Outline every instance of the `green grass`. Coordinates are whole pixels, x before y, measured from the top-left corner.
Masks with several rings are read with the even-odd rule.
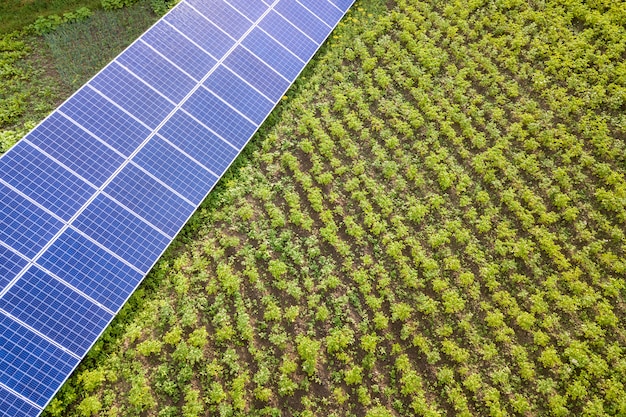
[[[45,41],[51,52],[55,67],[61,79],[73,89],[77,89],[83,84],[101,68],[109,62],[127,46],[156,21],[157,17],[153,12],[148,1],[140,1],[132,6],[112,11],[96,10],[90,18],[79,22],[63,25],[54,31],[44,35]]]
[[[19,30],[35,21],[40,16],[46,16],[55,14],[60,15],[64,13],[75,11],[78,7],[87,7],[94,10],[100,7],[100,0],[2,0],[0,3],[0,34],[8,33]]]

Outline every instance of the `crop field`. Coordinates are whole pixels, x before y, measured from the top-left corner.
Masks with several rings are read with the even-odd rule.
[[[46,410],[45,416],[369,416],[625,416],[626,408],[626,2],[603,0],[447,0],[359,0],[255,137]]]

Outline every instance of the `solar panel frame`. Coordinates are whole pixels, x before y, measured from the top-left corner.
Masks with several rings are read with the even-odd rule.
[[[117,64],[113,61],[97,74],[84,86],[63,103],[57,112],[66,117],[84,130],[89,130],[90,135],[95,139],[107,144],[112,149],[114,149],[127,157],[125,165],[130,164],[134,155],[138,153],[152,138],[156,136],[161,138],[176,146],[174,143],[163,137],[161,129],[175,116],[180,113],[179,106],[175,106],[163,120],[156,126],[149,126],[138,117],[125,108],[123,103],[115,103],[113,98],[105,96],[105,92],[99,91],[91,84],[109,68]],[[113,126],[119,127],[119,125],[107,123],[100,123],[100,127],[95,119],[89,119],[85,113],[81,114],[79,110],[70,106],[72,100],[76,100],[76,96],[80,98],[80,94],[83,93],[83,97],[87,97],[94,92],[98,94],[90,96],[92,101],[94,98],[98,101],[98,96],[104,98],[104,101],[100,100],[101,103],[113,103],[114,106],[108,108],[115,108],[121,110],[121,112],[114,109],[115,117],[123,117],[131,126],[123,125],[127,132],[131,133],[130,138],[140,144],[136,147],[130,146],[128,141],[124,142],[120,140],[127,138],[129,136],[122,133],[122,130],[118,130],[117,132],[108,130]],[[111,204],[115,204],[124,211],[123,207],[107,198],[102,191],[100,186],[99,192],[80,209],[78,213],[57,230],[57,226],[52,228],[54,237],[50,240],[46,246],[38,251],[30,251],[29,253],[37,252],[32,257],[36,264],[37,258],[43,254],[65,232],[70,230],[77,232],[80,236],[85,236],[84,230],[81,230],[81,225],[85,228],[86,213],[92,208],[97,208],[99,204],[102,205],[108,199]],[[133,270],[140,271],[143,276],[147,273],[158,260],[171,241],[171,237],[165,242],[159,242],[158,238],[154,239],[154,249],[151,262],[140,262],[140,267],[131,264],[124,260],[124,257],[114,253],[114,257],[129,265]],[[34,403],[19,393],[13,391],[2,384],[0,380],[0,401],[5,401],[2,396],[4,392],[8,392],[6,398],[9,398],[8,394],[16,396],[18,402],[22,400],[27,404],[26,409],[29,405],[36,405],[39,414],[53,397],[53,395],[48,396],[45,404],[41,405]],[[223,160],[225,168],[216,175],[219,177],[224,173],[237,157],[243,147],[249,140],[260,124],[257,124],[255,129],[239,148],[235,148],[229,153],[236,153],[232,159],[227,157],[228,151],[223,155]],[[29,204],[36,207],[34,210],[42,212],[49,216],[54,220],[58,221],[63,225],[63,221],[48,210],[46,210],[36,204],[18,193],[15,194],[24,199]],[[87,240],[99,247],[108,253],[113,254],[110,248],[104,246],[92,237],[88,237]],[[270,6],[263,16],[264,17],[279,3],[287,0],[275,0]],[[186,5],[186,2],[191,2],[195,0],[184,0],[174,7],[173,11],[181,9]],[[0,190],[4,190],[9,189],[9,192],[16,192],[6,185],[0,177]],[[106,326],[106,323],[95,339],[93,339],[91,345],[85,349],[85,353],[96,342],[99,336]],[[55,386],[54,393],[60,388],[62,384],[69,375],[69,371],[63,380]],[[99,131],[95,132],[91,130],[85,125],[86,123],[98,127]],[[112,136],[117,136],[118,142],[113,142],[119,146],[114,146],[110,143]],[[329,27],[327,34],[319,43],[318,47],[330,34],[333,28]],[[200,82],[183,101],[202,86]],[[205,196],[209,194],[215,185],[214,181],[206,191]],[[233,52],[242,39],[232,45],[229,52]],[[138,216],[130,211],[126,210],[126,215],[134,216],[138,219]],[[278,103],[282,94],[279,97],[275,97],[274,108]],[[249,28],[247,33],[253,28],[259,25],[259,20],[254,25]],[[122,170],[118,169],[114,175],[110,178],[109,182]],[[291,81],[284,88],[283,93],[291,86]],[[176,235],[184,225],[184,221],[174,234]],[[0,234],[0,247],[7,245],[3,242]],[[168,13],[161,21],[165,20],[173,13]],[[13,147],[3,157],[15,151]],[[225,58],[221,58],[217,63],[216,68]],[[124,302],[131,296],[133,291],[131,291],[127,296]],[[138,281],[133,290],[140,284],[141,280]],[[8,291],[2,292],[4,293],[0,293],[0,300],[4,294]],[[77,366],[78,362],[72,366],[72,370]],[[289,22],[292,26],[297,27],[293,22]],[[140,41],[141,37],[130,46]],[[124,148],[123,152],[118,149],[118,147]],[[147,137],[142,138],[148,130]],[[33,335],[40,337],[36,331]],[[205,149],[205,155],[208,155],[208,150]],[[77,116],[77,118],[83,120],[77,120],[72,116]],[[193,210],[185,220],[193,214]],[[162,237],[167,236],[163,234],[158,234]],[[203,77],[206,79],[210,73]],[[25,269],[22,274],[23,277],[25,271],[29,271]],[[266,118],[270,115],[268,111]],[[302,28],[297,29],[302,32]],[[1,313],[0,318],[4,318]],[[39,212],[37,216],[42,215]],[[266,4],[270,2],[264,1]],[[347,6],[346,11],[350,7]],[[48,119],[47,117],[42,123]],[[38,129],[39,125],[34,129]],[[196,160],[192,156],[191,159]],[[82,218],[83,222],[79,222]],[[95,213],[92,209],[92,214]],[[146,225],[146,222],[141,223]],[[28,331],[28,326],[25,327]],[[88,100],[87,103],[92,102]],[[109,204],[107,207],[111,208]],[[206,165],[205,168],[209,169]],[[172,22],[166,22],[169,24]],[[91,219],[94,221],[97,219]],[[27,412],[25,415],[29,415]]]

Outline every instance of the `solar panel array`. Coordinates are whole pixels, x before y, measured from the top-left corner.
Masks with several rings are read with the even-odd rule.
[[[242,149],[355,0],[184,0],[78,91],[0,159],[0,416],[38,416],[220,177]]]

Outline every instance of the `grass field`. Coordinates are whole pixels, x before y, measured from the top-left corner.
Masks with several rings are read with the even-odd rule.
[[[406,416],[626,416],[626,177],[626,2],[497,1],[363,0],[359,0],[286,97],[182,232],[46,411],[47,416]]]

